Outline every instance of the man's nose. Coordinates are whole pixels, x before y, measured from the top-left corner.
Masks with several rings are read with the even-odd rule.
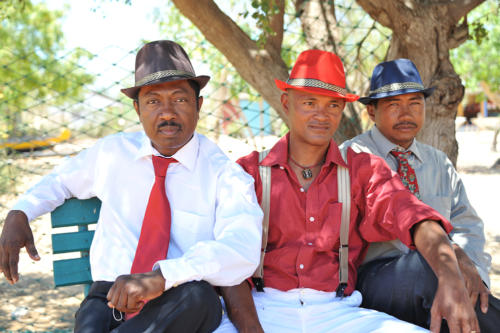
[[[325,106],[319,105],[315,113],[316,117],[321,118],[321,119],[328,118],[329,111],[328,106]]]
[[[409,116],[411,116],[412,112],[411,113],[410,105],[405,103],[402,103],[400,106],[400,117]]]
[[[166,101],[161,104],[159,110],[159,116],[165,119],[170,119],[176,116],[176,111],[173,105],[173,103]]]

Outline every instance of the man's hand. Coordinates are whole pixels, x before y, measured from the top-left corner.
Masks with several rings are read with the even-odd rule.
[[[484,313],[486,313],[488,309],[488,300],[490,292],[482,280],[474,264],[464,251],[457,244],[452,244],[453,248],[458,261],[459,267],[463,276],[465,281],[465,285],[469,294],[472,306],[475,307],[479,295],[481,310]]]
[[[16,283],[19,279],[18,272],[19,253],[21,248],[25,247],[27,252],[31,258],[36,261],[40,260],[34,241],[33,234],[26,215],[21,211],[10,211],[5,220],[1,236],[0,237],[0,272],[2,272],[7,280],[12,284]]]
[[[240,285],[229,287],[225,287],[221,288],[222,293],[228,314],[229,318],[236,327],[240,333],[264,333],[264,331],[260,324],[253,300],[253,297],[251,293],[251,289],[247,281],[243,281]]]
[[[431,323],[430,328],[431,332],[439,332],[441,327],[442,319],[446,319],[450,332],[479,332],[479,325],[474,310],[469,301],[469,298],[462,279],[459,280],[453,279],[439,279],[437,289],[431,310]]]
[[[108,306],[116,309],[122,312],[129,313],[133,313],[138,311],[141,309],[145,302],[160,296],[164,292],[165,286],[165,280],[159,269],[151,272],[140,274],[122,275],[117,278],[107,295],[108,302]]]
[[[438,280],[438,286],[431,310],[431,318],[430,331],[439,333],[441,324],[443,318],[446,319],[451,333],[470,332],[479,332],[479,325],[465,285],[464,280],[460,271],[455,253],[444,230],[438,222],[428,220],[419,223],[413,227],[413,236],[414,242],[418,250],[426,260],[436,275]]]

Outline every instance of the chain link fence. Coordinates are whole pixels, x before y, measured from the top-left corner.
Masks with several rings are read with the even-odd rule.
[[[130,100],[120,93],[121,88],[132,86],[135,55],[138,49],[128,50],[112,45],[94,54],[81,49],[70,50],[59,55],[55,62],[64,64],[68,71],[52,63],[35,69],[28,63],[37,54],[27,54],[3,45],[0,51],[0,98],[0,196],[14,197],[26,189],[23,183],[46,173],[64,156],[70,156],[89,146],[100,137],[120,131],[134,131],[142,129]],[[235,70],[219,52],[204,39],[194,26],[185,27],[190,22],[182,18],[174,30],[177,42],[181,43],[191,57],[197,73],[209,74],[213,78],[202,92],[205,98],[197,130],[218,142],[230,153],[247,152],[251,149],[262,149],[271,142],[265,138],[281,136],[288,129],[276,112],[247,84],[239,76]],[[336,24],[332,26],[336,33],[335,47],[344,62],[348,80],[348,88],[361,94],[365,90],[373,64],[379,62],[385,55],[390,39],[390,32],[376,23],[353,1],[338,1],[335,10]],[[301,51],[325,42],[305,35],[300,22],[306,19],[320,20],[320,17],[300,17],[292,7],[286,9],[285,20],[285,31],[282,52],[290,67]],[[0,200],[0,208],[7,209],[6,203],[11,200]],[[78,61],[74,60],[76,54],[80,54]],[[173,29],[167,26],[162,29]]]

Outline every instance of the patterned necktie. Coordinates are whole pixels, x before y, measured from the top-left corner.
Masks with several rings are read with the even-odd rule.
[[[166,258],[170,238],[171,218],[171,212],[165,189],[165,179],[167,170],[170,163],[178,161],[172,158],[165,158],[158,156],[152,156],[152,160],[155,174],[155,181],[152,188],[144,217],[139,240],[131,270],[131,274],[150,272],[155,262]]]
[[[400,151],[394,148],[390,153],[397,158],[399,163],[398,168],[398,173],[400,176],[401,180],[405,187],[411,191],[418,199],[420,199],[419,188],[418,183],[416,177],[415,170],[411,166],[408,161],[409,156],[413,153],[410,151]]]

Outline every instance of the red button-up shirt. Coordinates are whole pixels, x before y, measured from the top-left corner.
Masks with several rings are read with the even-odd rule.
[[[262,165],[271,166],[271,192],[268,243],[264,263],[264,285],[284,291],[296,288],[309,288],[325,291],[335,291],[339,282],[339,262],[338,257],[341,214],[342,204],[338,202],[337,169],[338,164],[348,167],[351,183],[351,201],[349,245],[349,278],[345,294],[350,295],[354,290],[357,274],[357,269],[363,260],[369,242],[387,241],[398,238],[410,248],[414,248],[410,229],[418,222],[428,219],[439,220],[447,232],[451,231],[452,225],[437,212],[421,202],[403,186],[397,174],[392,171],[381,158],[367,153],[356,153],[349,148],[347,156],[348,164],[344,162],[336,143],[332,140],[326,155],[325,162],[316,178],[306,192],[301,186],[295,174],[288,164],[288,135],[280,140],[270,151],[266,158],[262,161]],[[255,189],[260,202],[262,198],[262,182],[259,175],[258,151],[239,159],[238,163],[255,179]]]

